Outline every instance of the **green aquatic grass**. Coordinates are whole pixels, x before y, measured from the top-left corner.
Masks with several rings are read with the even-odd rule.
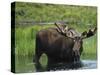
[[[94,36],[86,39],[85,38],[83,46],[84,50],[82,56],[83,59],[97,59],[97,35]]]
[[[16,51],[15,49],[17,55],[25,55],[23,56],[28,55],[33,52],[34,46],[33,48],[34,42],[36,40],[32,39],[31,30],[30,28],[26,28],[28,29],[24,28],[23,29],[17,28],[15,34],[16,38],[15,39],[16,49],[15,47]],[[35,37],[34,36],[34,38],[35,38]]]
[[[35,42],[36,32],[42,29],[50,27],[48,26],[38,26],[36,25],[34,26],[29,27],[25,28],[27,27],[23,28],[22,27],[20,28],[16,28],[15,35],[15,44],[16,46],[15,50],[16,48],[15,53],[17,55],[23,55],[24,56],[29,55],[33,55],[35,50]]]

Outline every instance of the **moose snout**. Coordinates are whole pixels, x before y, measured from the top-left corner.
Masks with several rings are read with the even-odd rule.
[[[76,64],[79,60],[80,62],[80,55],[79,51],[75,50],[72,52],[73,58],[75,60],[73,60]]]
[[[80,52],[78,50],[74,50],[73,52],[73,56],[80,56]]]

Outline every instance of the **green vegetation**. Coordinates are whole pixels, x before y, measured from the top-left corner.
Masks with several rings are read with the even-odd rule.
[[[34,21],[41,21],[39,22],[44,21],[48,22],[53,21],[60,21],[58,20],[63,21],[70,21],[74,22],[79,21],[77,22],[81,23],[81,25],[92,24],[96,24],[97,18],[97,10],[96,12],[97,8],[96,7],[92,7],[91,5],[91,7],[87,6],[80,6],[66,5],[68,6],[64,5],[59,5],[47,4],[37,3],[39,4],[33,3],[22,3],[18,2],[17,4],[16,2],[16,12],[15,10],[16,17],[16,21],[24,20],[27,21],[25,20],[31,21],[29,20]]]
[[[16,48],[15,49],[16,49],[16,53],[15,53],[16,55],[23,55],[23,56],[26,56],[26,55],[33,55],[34,54],[34,50],[35,50],[35,37],[36,37],[36,32],[42,29],[47,28],[50,26],[46,25],[46,26],[38,26],[39,25],[31,26],[31,27],[25,27],[25,28],[16,28],[15,35],[16,37],[15,37]],[[51,26],[50,27],[51,27]]]
[[[91,24],[92,26],[96,26],[97,22],[97,9],[96,7],[82,6],[63,5],[43,4],[27,3],[26,3],[17,2],[16,5],[15,18],[16,22],[19,21],[30,21],[30,20],[34,22],[43,22],[41,21],[48,22],[63,21],[74,22],[67,25],[71,26],[69,27],[74,27],[76,29],[80,32],[82,32],[89,29],[89,26],[87,25]],[[23,26],[22,24],[21,28],[18,24],[17,26],[19,26],[15,28],[15,46],[16,64],[16,72],[26,72],[35,71],[35,68],[33,64],[31,64],[33,59],[33,55],[35,54],[35,42],[36,34],[39,30],[53,26],[55,25],[38,25],[38,24],[33,26],[32,25],[28,26]],[[97,35],[94,36],[87,39],[83,40],[84,42],[83,44],[84,50],[81,57],[83,59],[95,59],[96,61],[97,55],[96,57],[97,51]],[[42,58],[40,60],[43,66],[44,65],[45,65],[47,61],[47,59],[45,55],[42,55]]]

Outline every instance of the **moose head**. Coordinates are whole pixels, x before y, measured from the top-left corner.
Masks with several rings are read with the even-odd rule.
[[[59,32],[63,35],[67,37],[72,39],[74,43],[73,47],[72,50],[73,48],[72,54],[75,59],[73,60],[75,61],[79,61],[81,53],[83,52],[79,50],[82,50],[80,48],[82,47],[83,39],[84,39],[88,38],[92,36],[96,33],[97,29],[97,27],[90,29],[87,31],[85,31],[81,33],[77,32],[74,28],[69,28],[67,25],[66,27],[63,25],[55,23],[56,26]]]

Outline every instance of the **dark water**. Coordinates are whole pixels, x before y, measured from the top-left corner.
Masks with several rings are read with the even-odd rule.
[[[26,57],[23,59],[23,56],[21,59],[21,56],[19,60],[17,57],[16,62],[16,67],[15,65],[16,69],[16,72],[19,73],[23,73],[36,72],[35,63],[33,63],[32,58]],[[82,63],[82,67],[75,68],[76,70],[81,69],[96,69],[97,67],[97,61],[95,60],[82,60],[81,63]],[[71,69],[66,68],[66,65],[68,68],[68,65],[65,64],[64,68],[63,66],[55,68],[56,69],[50,70],[49,71],[55,71],[60,70],[58,71],[62,70],[60,71],[65,70],[73,70]],[[41,61],[43,61],[42,64],[43,69],[40,71],[48,71],[45,69],[46,67],[47,61],[43,60]],[[77,65],[76,64],[76,66],[77,66]]]
[[[60,65],[60,67],[56,67],[54,70],[50,70],[50,71],[54,71],[59,70],[57,71],[64,70],[76,70],[89,69],[96,69],[97,67],[97,61],[95,60],[81,60],[81,62],[79,63],[70,64],[66,64],[63,66]],[[69,67],[69,65],[70,65],[70,66]]]

